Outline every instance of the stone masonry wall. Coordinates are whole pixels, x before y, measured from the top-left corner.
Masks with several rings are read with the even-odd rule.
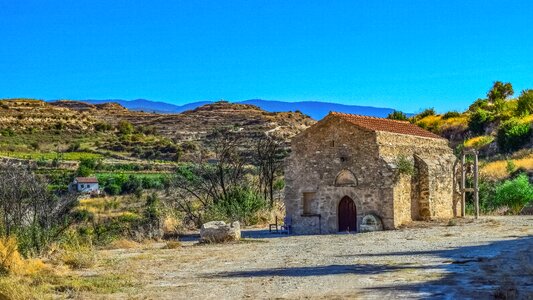
[[[415,178],[412,178],[411,191],[412,201],[410,206],[405,204],[405,201],[394,201],[395,207],[395,213],[399,211],[410,210],[412,219],[417,220],[427,218],[448,218],[453,216],[453,165],[456,159],[446,139],[432,139],[414,136],[401,135],[385,132],[378,132],[376,133],[380,154],[386,161],[391,161],[402,155],[407,157],[412,160],[415,167]],[[402,225],[397,223],[396,226]]]
[[[387,165],[378,155],[375,132],[362,130],[339,119],[328,117],[293,139],[291,143],[292,153],[286,161],[285,174],[286,185],[285,190],[285,202],[287,213],[292,219],[293,232],[302,234],[333,233],[338,231],[338,220],[337,215],[338,205],[343,196],[348,196],[355,202],[358,228],[363,216],[369,213],[374,213],[382,218],[385,228],[390,229],[394,227],[394,217],[392,205],[393,195],[393,187],[392,172]],[[356,183],[339,186],[335,185],[335,178],[344,170],[348,170],[356,177]],[[303,212],[303,192],[315,192],[315,199],[311,207],[313,211],[307,215]]]

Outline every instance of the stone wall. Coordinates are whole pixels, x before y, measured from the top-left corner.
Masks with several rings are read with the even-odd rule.
[[[393,205],[394,215],[394,229],[401,225],[410,222],[412,219],[412,183],[412,176],[404,174],[399,174],[396,183],[394,187],[394,196],[393,194],[394,201]]]
[[[338,205],[343,196],[348,196],[355,202],[358,227],[364,215],[372,212],[381,217],[385,228],[393,228],[394,224],[392,206],[393,181],[392,172],[387,165],[378,155],[375,132],[358,129],[337,118],[329,117],[316,124],[293,139],[291,143],[292,153],[286,161],[285,174],[286,185],[285,190],[285,201],[287,213],[292,219],[294,233],[312,234],[317,233],[333,233],[338,231],[338,220],[337,215]],[[307,216],[303,212],[303,196],[304,192],[315,192],[316,210]],[[349,180],[348,172],[352,174],[355,180]]]
[[[448,145],[448,141],[444,139],[433,139],[414,136],[402,135],[386,132],[377,132],[376,135],[379,146],[380,155],[387,161],[393,161],[401,155],[412,159],[415,169],[415,173],[412,179],[411,190],[412,200],[410,208],[412,213],[411,218],[415,220],[434,218],[448,218],[453,216],[453,166],[456,159],[451,148]],[[402,211],[404,209],[395,205],[395,211]],[[404,203],[401,199],[398,203],[395,198],[395,204]]]
[[[382,219],[384,229],[393,229],[414,219],[419,219],[421,210],[426,207],[431,217],[449,217],[452,213],[452,169],[454,157],[445,140],[432,139],[384,132],[378,132],[362,129],[341,119],[330,115],[294,138],[291,143],[292,151],[285,163],[285,203],[287,214],[291,219],[294,234],[305,234],[332,233],[338,232],[338,206],[341,199],[346,195],[355,202],[358,230],[364,216],[371,213],[376,215]],[[413,175],[401,174],[397,171],[395,162],[400,155],[406,156],[415,164],[415,156],[421,160],[422,171],[418,170]],[[304,212],[304,193],[315,193],[308,212]],[[417,176],[418,172],[425,173],[426,180]]]

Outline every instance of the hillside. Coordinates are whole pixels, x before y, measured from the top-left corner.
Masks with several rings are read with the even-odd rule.
[[[219,102],[209,104],[178,114],[163,114],[134,111],[128,109],[117,103],[105,103],[93,104],[77,101],[65,101],[47,102],[29,99],[8,99],[0,101],[0,133],[3,138],[0,144],[0,152],[27,153],[48,151],[63,152],[81,149],[105,155],[111,154],[119,158],[134,157],[144,159],[155,159],[174,160],[178,158],[189,160],[198,151],[210,150],[210,134],[217,130],[226,129],[231,131],[242,140],[245,150],[252,150],[258,137],[268,134],[282,139],[288,142],[290,138],[314,123],[312,119],[298,112],[285,112],[275,113],[267,112],[254,105]],[[131,130],[119,126],[132,126]]]
[[[419,114],[408,119],[414,123],[448,139],[458,154],[463,149],[473,149],[478,150],[482,163],[481,173],[484,179],[495,181],[500,181],[522,172],[533,174],[533,90],[522,90],[517,97],[512,97],[514,92],[510,83],[495,82],[493,87],[487,92],[487,98],[475,100],[466,111],[462,112],[451,111],[443,114],[436,114],[433,109],[428,109]],[[407,119],[398,112],[389,116],[391,118]]]

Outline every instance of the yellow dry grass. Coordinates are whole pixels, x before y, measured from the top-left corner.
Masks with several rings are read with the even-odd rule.
[[[496,180],[501,180],[505,178],[509,175],[507,169],[507,160],[499,160],[501,161],[496,161],[488,163],[481,168],[480,172],[481,176],[491,179]],[[517,168],[523,168],[527,170],[533,170],[533,154],[524,158],[512,160]]]
[[[42,271],[45,267],[44,263],[38,259],[23,259],[18,250],[18,246],[16,238],[12,237],[8,237],[0,239],[0,272],[4,274],[19,275],[32,275]]]
[[[438,129],[440,124],[441,124],[442,117],[438,115],[429,115],[431,116],[427,116],[421,119],[416,122],[417,124],[418,125],[424,128],[431,129]]]
[[[462,115],[458,117],[449,118],[444,120],[442,120],[442,124],[441,126],[442,128],[451,127],[462,127],[466,128],[468,125],[468,116],[464,115]]]
[[[137,248],[141,245],[140,244],[134,241],[126,239],[120,239],[112,242],[105,248],[108,249],[130,249]]]
[[[464,146],[468,148],[472,148],[479,149],[489,144],[494,141],[494,137],[490,136],[479,136],[467,140],[464,142]]]

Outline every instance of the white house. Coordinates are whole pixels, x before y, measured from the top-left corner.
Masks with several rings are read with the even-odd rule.
[[[78,192],[89,193],[99,193],[99,188],[98,179],[95,177],[76,177],[73,182],[72,184],[72,188]]]

